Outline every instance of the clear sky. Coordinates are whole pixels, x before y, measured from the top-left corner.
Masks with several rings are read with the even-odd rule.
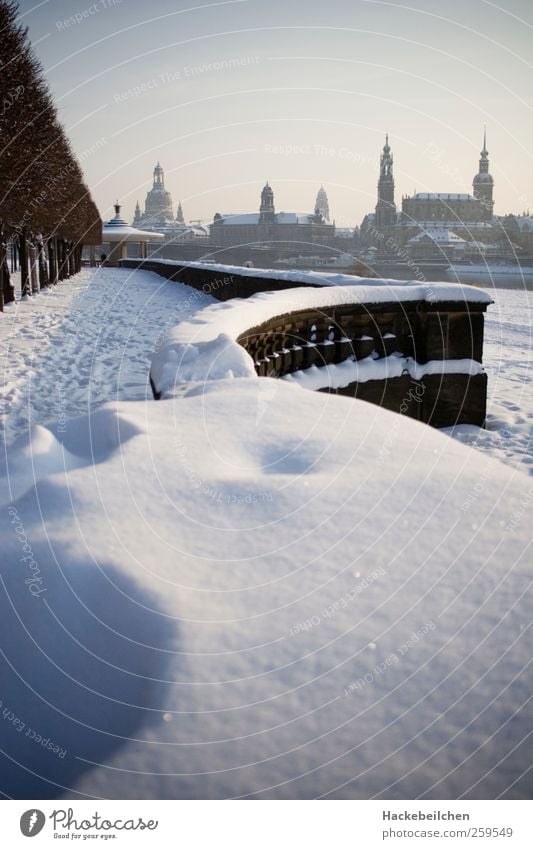
[[[446,0],[259,0],[229,0],[220,3],[185,0],[22,0],[19,7],[56,99],[58,108],[102,215],[109,218],[116,197],[122,201],[124,215],[131,218],[137,197],[143,206],[156,160],[160,159],[175,206],[181,198],[186,219],[211,220],[215,212],[255,211],[265,179],[273,186],[277,211],[311,211],[320,184],[325,185],[336,224],[355,225],[375,206],[379,156],[387,130],[395,161],[396,202],[415,191],[471,192],[485,124],[497,215],[533,207],[533,166],[532,76],[533,6],[530,0]]]

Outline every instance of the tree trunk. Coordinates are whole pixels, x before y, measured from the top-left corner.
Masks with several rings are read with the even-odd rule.
[[[61,282],[65,277],[65,258],[64,239],[57,239],[57,249],[58,271],[58,278]]]
[[[62,280],[69,278],[69,255],[68,242],[62,238],[61,242],[62,246]]]
[[[32,295],[39,293],[39,284],[37,260],[37,250],[34,244],[30,244],[28,248],[30,263],[30,269],[31,289]]]
[[[31,289],[30,278],[28,268],[28,248],[26,231],[24,228],[21,234],[19,234],[19,258],[21,278],[21,295],[22,297],[31,295]]]
[[[58,279],[57,257],[56,240],[55,238],[50,238],[48,241],[49,272],[49,281],[51,285],[57,285]]]
[[[4,303],[4,277],[5,273],[4,266],[5,250],[3,238],[3,227],[0,221],[0,311],[4,312],[3,311]]]
[[[10,273],[9,273],[7,245],[4,239],[4,232],[0,223],[0,285],[2,302],[4,305],[11,302],[15,299],[13,288],[10,283]]]
[[[15,300],[15,296],[9,278],[9,267],[7,263],[7,245],[4,239],[4,231],[1,220],[0,223],[0,309],[2,312],[4,308],[4,304],[8,304]]]
[[[76,272],[76,258],[75,253],[76,249],[73,242],[69,242],[69,253],[68,260],[69,276],[74,276]]]
[[[38,254],[38,261],[39,275],[40,287],[41,289],[49,285],[49,278],[43,241],[39,241],[37,246]]]

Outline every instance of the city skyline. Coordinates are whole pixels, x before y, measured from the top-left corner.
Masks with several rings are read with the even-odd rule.
[[[386,131],[394,148],[396,197],[415,192],[471,192],[485,125],[495,184],[495,214],[519,213],[532,206],[530,94],[524,71],[531,26],[525,1],[508,2],[505,9],[483,1],[472,4],[449,3],[444,16],[437,2],[424,3],[419,9],[392,2],[340,2],[334,10],[298,1],[288,7],[276,0],[267,9],[255,0],[228,0],[222,3],[198,3],[177,9],[162,0],[151,3],[105,0],[75,8],[70,3],[49,1],[36,5],[22,1],[21,12],[70,137],[103,218],[109,218],[117,196],[128,219],[132,218],[136,201],[144,199],[156,161],[163,163],[167,187],[176,203],[181,200],[187,219],[211,221],[215,213],[238,213],[256,209],[258,192],[267,179],[275,187],[278,210],[310,212],[320,184],[327,189],[332,216],[339,225],[356,226],[375,207],[380,155]]]

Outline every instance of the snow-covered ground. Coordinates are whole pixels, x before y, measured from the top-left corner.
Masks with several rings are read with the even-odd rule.
[[[483,362],[488,375],[488,393],[487,426],[483,429],[462,425],[450,431],[457,439],[533,475],[533,292],[525,290],[499,289],[491,291],[495,302],[488,310],[485,320],[485,338]]]
[[[75,277],[37,295],[7,306],[0,318],[0,383],[2,391],[0,405],[0,439],[8,443],[32,424],[53,423],[87,412],[112,399],[136,400],[152,396],[148,376],[154,349],[160,345],[166,330],[198,309],[213,302],[213,298],[185,287],[178,287],[149,272],[135,272],[135,285],[131,285],[131,272],[115,269],[85,270]]]
[[[513,468],[419,423],[365,403],[299,389],[279,380],[227,377],[184,388],[177,398],[153,402],[146,381],[151,348],[160,346],[160,322],[168,325],[202,305],[196,292],[145,274],[103,271],[89,284],[84,276],[16,309],[19,346],[2,368],[15,387],[7,434],[22,433],[6,450],[0,517],[4,558],[0,628],[3,686],[0,699],[4,795],[20,797],[191,798],[530,798],[530,746],[531,580],[530,525],[533,485],[510,454]],[[25,356],[54,299],[66,298],[34,374],[50,406],[31,392],[33,426],[28,432],[24,412],[30,393]],[[527,376],[521,335],[528,319],[518,299],[506,317],[506,337],[515,339],[508,376],[502,363],[500,388]],[[54,408],[55,368],[62,363],[75,394],[67,415],[59,417]],[[72,305],[86,305],[77,344],[60,356],[58,339],[76,320]],[[78,387],[84,352],[102,365],[102,378]],[[94,335],[114,326],[115,344],[96,345]],[[489,323],[490,345],[497,349],[495,325]],[[32,334],[19,335],[26,322]],[[513,389],[499,395],[502,405]]]

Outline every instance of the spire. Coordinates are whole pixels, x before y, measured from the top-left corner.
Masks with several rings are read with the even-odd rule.
[[[488,153],[486,145],[486,125],[484,125],[483,150],[482,148],[481,155],[484,159],[488,157]]]
[[[376,226],[380,228],[390,226],[396,223],[397,215],[394,196],[393,158],[389,144],[388,131],[385,138],[385,144],[380,159],[380,174],[378,184],[378,197],[375,214],[375,220]]]
[[[492,218],[494,205],[493,194],[494,181],[489,171],[489,163],[488,152],[486,142],[486,126],[484,126],[483,144],[483,148],[480,154],[479,167],[478,173],[473,177],[473,195],[480,203],[480,219],[486,222],[490,222]]]

